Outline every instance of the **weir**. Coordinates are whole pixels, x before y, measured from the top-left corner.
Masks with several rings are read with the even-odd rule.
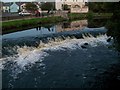
[[[25,38],[22,37],[18,39],[14,38],[4,38],[4,35],[3,37],[2,41],[3,39],[3,45],[4,47],[8,47],[8,45],[12,47],[16,45],[16,44],[20,46],[24,45],[31,46],[37,46],[38,45],[40,40],[45,43],[46,43],[50,40],[48,39],[53,39],[54,40],[58,38],[59,39],[60,38],[64,40],[65,38],[69,37],[70,38],[74,37],[78,39],[83,38],[82,36],[83,34],[87,36],[89,36],[89,34],[90,34],[95,37],[98,35],[103,34],[105,34],[107,31],[107,29],[103,27],[99,28],[85,28],[81,30],[66,31],[57,33],[50,34],[38,35],[34,37],[33,36],[31,37],[23,37]]]

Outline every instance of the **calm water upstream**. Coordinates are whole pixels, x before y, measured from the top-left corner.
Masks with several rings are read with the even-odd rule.
[[[106,78],[101,78],[105,76],[103,75],[108,75],[106,72],[114,65],[120,63],[119,58],[118,51],[114,48],[111,47],[114,45],[114,40],[112,36],[107,36],[107,32],[108,30],[104,27],[104,23],[102,22],[101,21],[102,25],[94,26],[93,24],[93,27],[89,27],[90,22],[86,20],[81,20],[77,21],[60,23],[55,25],[48,25],[44,27],[40,26],[32,29],[5,34],[2,37],[3,41],[3,45],[2,52],[3,56],[0,60],[0,68],[2,68],[2,87],[5,88],[84,88],[101,88],[108,87],[106,83]]]

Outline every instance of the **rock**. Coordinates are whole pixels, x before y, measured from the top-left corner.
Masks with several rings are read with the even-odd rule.
[[[84,45],[88,45],[88,43],[84,43]]]
[[[81,45],[82,48],[88,48],[84,45]]]
[[[81,45],[82,48],[87,48],[88,43],[83,43],[85,44]]]
[[[108,37],[107,42],[110,42],[111,40],[111,38],[109,38]]]

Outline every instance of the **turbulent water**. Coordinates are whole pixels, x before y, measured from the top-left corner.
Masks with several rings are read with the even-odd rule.
[[[108,44],[107,39],[110,38],[106,36],[108,35],[100,35],[96,37],[94,37],[91,35],[87,36],[87,37],[83,35],[84,38],[82,39],[77,39],[74,37],[70,38],[70,37],[65,38],[65,40],[62,40],[62,38],[54,38],[54,40],[49,40],[49,42],[47,43],[43,43],[41,40],[39,46],[37,47],[30,47],[26,46],[18,47],[20,46],[16,46],[12,49],[16,49],[13,51],[16,51],[17,54],[14,56],[4,58],[3,57],[0,61],[4,62],[3,63],[7,61],[12,61],[17,62],[18,65],[22,68],[23,68],[27,65],[30,64],[34,64],[36,61],[41,60],[43,59],[41,58],[45,58],[43,57],[50,55],[45,51],[49,51],[64,50],[70,49],[71,50],[78,49],[76,48],[82,49],[82,47],[80,47],[86,43],[90,45],[88,46],[95,47],[102,44],[103,45],[108,45],[109,43]],[[1,67],[3,67],[2,65],[1,63]]]
[[[113,49],[108,48],[111,47],[114,41],[112,37],[109,37],[105,34],[101,34],[94,37],[94,36],[90,34],[84,35],[83,33],[82,37],[84,38],[77,38],[73,36],[71,37],[68,36],[66,37],[46,38],[49,40],[45,43],[41,40],[37,42],[38,46],[29,46],[25,45],[19,46],[13,46],[12,49],[5,47],[5,48],[8,52],[7,54],[13,53],[11,54],[13,55],[4,55],[4,56],[0,61],[0,66],[3,70],[3,87],[16,88],[20,88],[20,87],[24,88],[33,87],[33,88],[38,87],[51,87],[49,88],[56,87],[91,87],[91,85],[87,84],[93,80],[94,82],[94,77],[101,72],[103,73],[105,70],[106,66],[109,67],[109,65],[117,63],[117,59],[118,57],[116,53],[118,53]],[[74,77],[78,77],[77,79]],[[110,41],[107,40],[110,39]]]

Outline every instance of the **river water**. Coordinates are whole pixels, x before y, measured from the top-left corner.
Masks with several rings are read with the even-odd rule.
[[[106,81],[106,78],[102,79],[99,80],[99,76],[100,77],[106,73],[110,67],[119,63],[119,58],[118,51],[114,48],[112,47],[114,43],[114,41],[113,37],[107,35],[107,31],[109,31],[103,26],[91,27],[90,28],[88,24],[89,24],[87,20],[80,20],[78,21],[59,23],[55,25],[51,24],[52,25],[47,25],[43,28],[42,26],[27,30],[21,31],[5,34],[2,37],[3,42],[2,51],[2,56],[3,56],[0,60],[0,68],[2,68],[2,87],[5,88],[103,88],[108,86],[105,86],[104,81]]]

